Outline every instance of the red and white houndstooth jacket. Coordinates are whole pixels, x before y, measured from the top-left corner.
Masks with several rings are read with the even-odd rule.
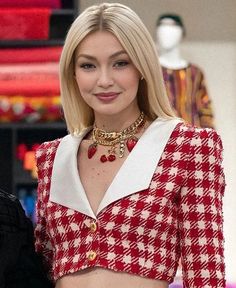
[[[64,275],[90,267],[98,266],[116,271],[121,271],[154,279],[165,280],[171,283],[175,275],[180,257],[182,263],[184,288],[225,288],[224,243],[222,228],[222,199],[225,185],[222,167],[222,145],[219,137],[214,130],[190,127],[177,120],[164,120],[158,119],[151,124],[127,158],[105,194],[96,215],[92,211],[79,177],[76,157],[79,144],[88,130],[78,137],[68,135],[61,139],[43,143],[37,152],[37,160],[39,181],[38,188],[37,213],[38,221],[35,232],[36,240],[36,250],[43,254],[55,281]]]

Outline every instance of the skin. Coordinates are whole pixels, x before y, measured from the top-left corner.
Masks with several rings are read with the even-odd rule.
[[[136,96],[140,79],[140,74],[130,60],[127,54],[117,39],[111,33],[99,31],[87,36],[81,43],[76,52],[76,56],[75,77],[82,96],[85,101],[94,111],[96,125],[100,128],[110,131],[119,131],[131,125],[138,117],[140,113]],[[117,158],[114,162],[102,163],[99,159],[102,154],[107,154],[107,147],[98,145],[98,150],[92,159],[88,160],[87,153],[89,145],[92,144],[91,136],[89,133],[82,141],[79,147],[77,161],[79,169],[78,173],[90,204],[95,214],[102,199],[112,181],[129,154],[126,149],[125,154],[123,158]],[[111,288],[109,287],[118,288],[122,287],[137,288],[168,288],[168,282],[150,279],[122,272],[116,272],[111,270],[98,267],[83,270],[72,274],[66,275],[57,281],[56,288]],[[136,135],[139,139],[150,123],[147,121],[144,127]],[[94,187],[96,187],[96,193],[94,193]]]
[[[136,96],[140,79],[140,74],[130,60],[128,55],[114,35],[108,32],[98,31],[86,37],[79,46],[76,52],[76,60],[75,77],[82,96],[85,101],[94,111],[96,124],[99,128],[103,128],[107,131],[119,131],[127,127],[135,121],[139,115],[140,111],[137,102]],[[115,98],[109,101],[109,97],[99,97],[99,93],[114,93]]]

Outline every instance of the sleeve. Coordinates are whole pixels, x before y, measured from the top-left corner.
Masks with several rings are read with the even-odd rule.
[[[199,88],[197,92],[196,99],[197,103],[196,104],[199,117],[199,121],[200,127],[205,128],[214,128],[214,118],[211,100],[209,96],[205,82],[204,74],[200,71]]]
[[[49,236],[47,232],[47,227],[46,212],[45,208],[48,197],[47,193],[48,189],[47,185],[48,185],[47,177],[48,171],[47,167],[48,167],[47,163],[46,147],[42,146],[45,144],[42,144],[39,148],[36,153],[36,159],[38,176],[38,180],[36,210],[36,218],[37,220],[35,230],[35,247],[36,251],[43,259],[44,264],[46,271],[52,280],[52,263],[53,255],[52,244]]]
[[[225,287],[224,241],[223,232],[222,198],[224,193],[225,183],[222,165],[222,143],[220,138],[214,130],[210,129],[200,129],[201,132],[195,132],[191,140],[188,166],[186,170],[186,177],[180,193],[180,203],[178,215],[181,259],[183,280],[183,288],[221,288]]]

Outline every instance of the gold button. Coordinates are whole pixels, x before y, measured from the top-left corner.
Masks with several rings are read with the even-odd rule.
[[[90,225],[90,230],[91,232],[95,232],[97,229],[97,224],[95,222],[91,222]]]
[[[87,254],[89,255],[87,256],[89,261],[93,261],[96,257],[97,255],[95,251],[91,251]]]

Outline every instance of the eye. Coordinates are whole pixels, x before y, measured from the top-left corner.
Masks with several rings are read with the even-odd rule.
[[[79,65],[79,67],[85,70],[90,70],[95,68],[95,65],[90,63],[83,63]]]
[[[121,68],[119,67],[124,67],[130,64],[129,63],[127,60],[119,60],[121,61],[117,61],[114,65],[114,67]]]

